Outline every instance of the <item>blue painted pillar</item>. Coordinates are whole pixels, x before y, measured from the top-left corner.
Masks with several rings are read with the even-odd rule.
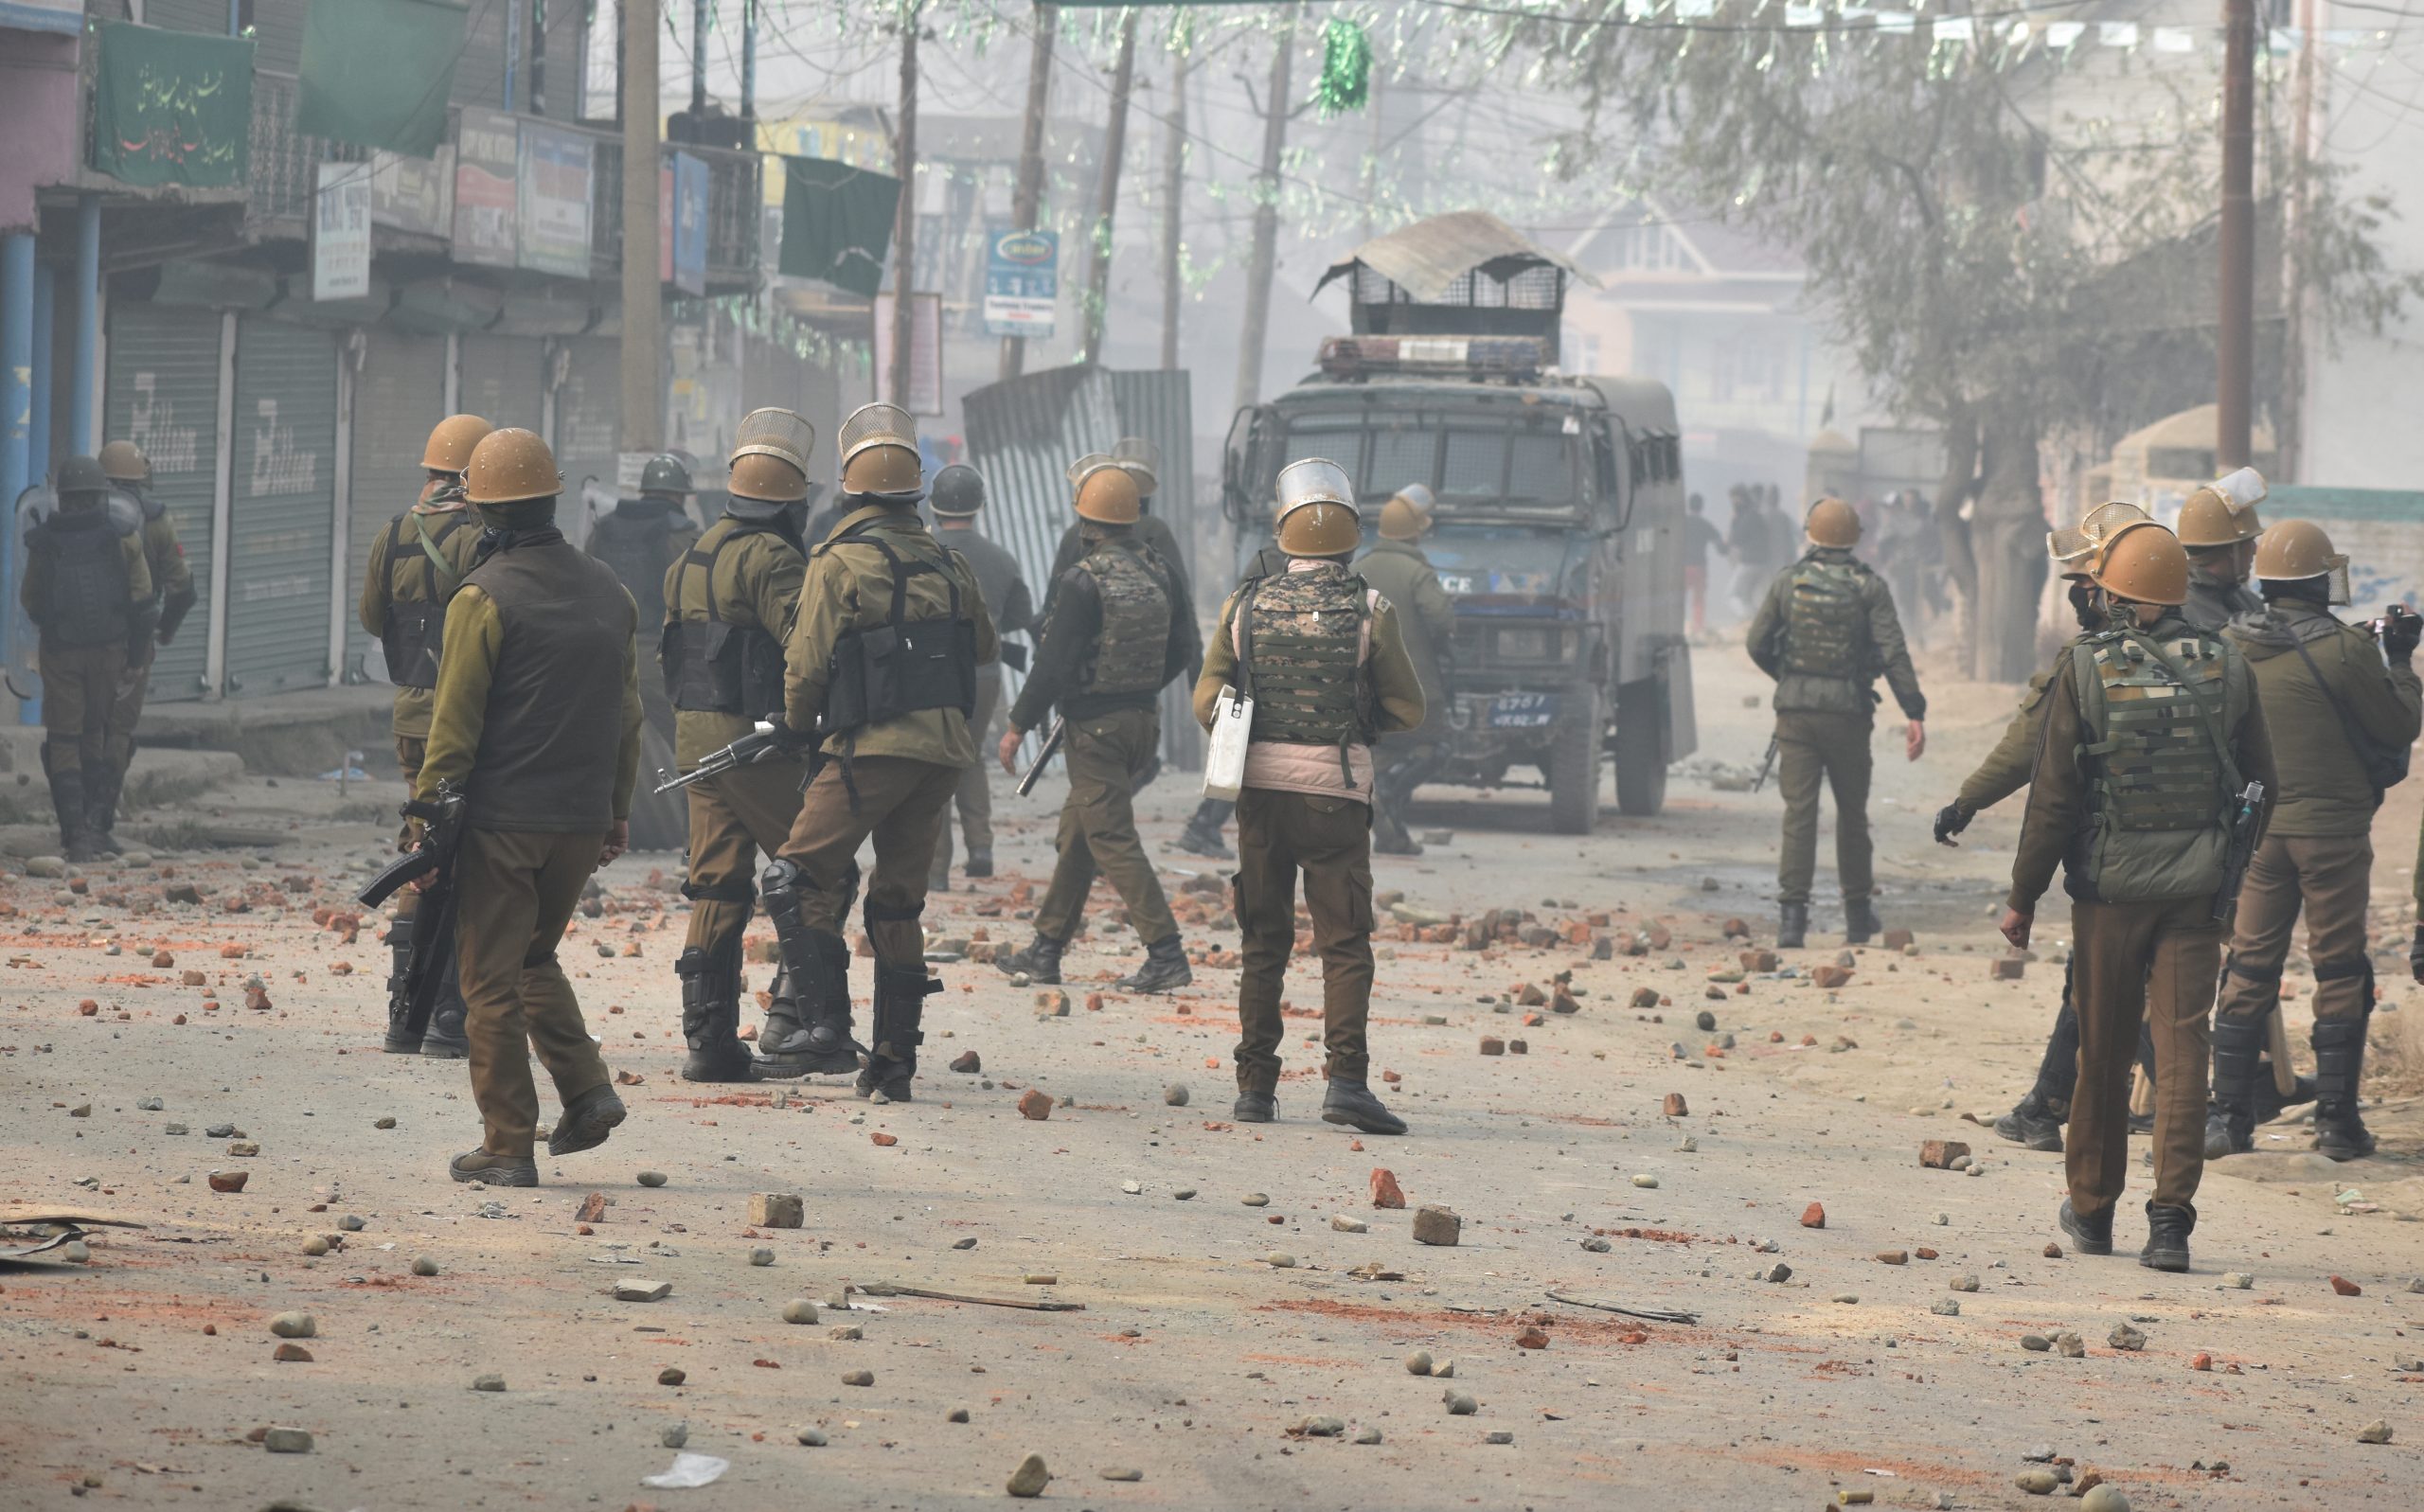
[[[35,248],[33,233],[12,233],[0,240],[0,508],[9,512],[9,528],[0,528],[0,660],[9,654],[18,574],[17,533],[13,526],[14,502],[29,482]]]
[[[94,409],[98,342],[98,279],[100,226],[100,204],[98,195],[86,194],[79,200],[77,241],[73,270],[76,311],[70,401],[69,447],[73,454],[93,455],[98,452]]]
[[[55,272],[49,265],[37,261],[34,275],[28,480],[46,477],[50,471],[54,386],[56,376],[53,361],[55,312]]]

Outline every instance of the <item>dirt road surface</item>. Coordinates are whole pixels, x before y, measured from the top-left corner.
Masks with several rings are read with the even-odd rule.
[[[1587,841],[1546,834],[1542,794],[1432,792],[1419,827],[1453,839],[1378,865],[1383,956],[1372,1042],[1409,1138],[1356,1138],[1318,1121],[1317,980],[1300,953],[1279,1125],[1230,1124],[1234,972],[1224,952],[1167,1000],[1115,993],[1138,949],[1100,894],[1057,1017],[987,964],[942,964],[916,1103],[875,1109],[836,1081],[701,1088],[682,1083],[673,963],[685,920],[671,856],[623,859],[562,949],[633,1116],[601,1150],[543,1164],[536,1193],[457,1186],[443,1165],[478,1136],[461,1063],[383,1056],[380,927],[324,923],[380,856],[397,791],[249,778],[181,813],[147,816],[179,848],[61,879],[21,876],[42,835],[11,830],[0,997],[0,1192],[15,1213],[75,1208],[144,1225],[96,1231],[84,1264],[51,1255],[0,1269],[0,1502],[13,1508],[948,1508],[999,1504],[1024,1455],[1043,1457],[1047,1504],[1089,1508],[1810,1508],[1865,1492],[1880,1506],[2028,1506],[2024,1472],[2101,1473],[2140,1507],[2415,1507],[2424,1484],[2424,1228],[2415,1059],[2385,1068],[2379,1158],[2331,1167],[2287,1124],[2207,1175],[2190,1275],[2140,1269],[2143,1186],[2125,1201],[2115,1258],[2054,1255],[2060,1158],[2005,1144],[1981,1125],[2025,1089],[2056,1005],[2066,921],[2052,899],[2023,978],[1989,979],[2016,804],[1979,821],[1959,851],[1933,846],[1925,823],[2002,724],[2012,690],[1937,685],[1933,750],[1914,768],[1880,730],[1878,825],[1886,923],[1916,932],[1912,951],[1858,950],[1837,987],[1839,908],[1822,895],[1812,948],[1744,973],[1740,952],[1771,943],[1776,795],[1718,791],[1709,758],[1747,771],[1766,742],[1756,678],[1737,651],[1700,662],[1702,751],[1653,822],[1609,816]],[[929,938],[949,952],[1024,943],[1058,794],[1001,800],[1003,876],[936,898]],[[2384,1041],[2424,1016],[2400,957],[2415,802],[2400,797],[2380,825]],[[1144,805],[1175,891],[1203,864],[1166,846],[1193,794],[1174,774]],[[728,1469],[704,1489],[652,1489],[673,1427]],[[1215,881],[1181,893],[1190,947],[1233,952]],[[1437,1202],[1462,1218],[1453,1248],[1414,1242],[1414,1208]],[[750,1228],[755,1193],[797,1193],[803,1228]],[[1045,1311],[850,1290],[889,1285],[1073,1307]],[[270,1318],[298,1309],[316,1325],[282,1362]],[[1923,1168],[1928,1140],[1966,1142],[1971,1171]],[[268,1453],[258,1430],[308,1430],[308,1452]],[[1392,1171],[1409,1207],[1374,1207],[1375,1168]],[[1509,926],[1473,951],[1465,931],[1496,908]],[[1450,1380],[1408,1373],[1412,1350],[1453,1365]],[[660,1301],[615,1301],[633,1280],[670,1284]],[[784,1322],[793,1298],[826,1303],[815,1324]],[[2023,1347],[2071,1331],[2084,1358]]]

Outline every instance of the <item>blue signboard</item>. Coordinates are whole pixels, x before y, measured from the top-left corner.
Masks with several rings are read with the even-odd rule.
[[[705,294],[709,172],[706,161],[679,151],[673,154],[672,281],[677,289],[695,297]]]
[[[1058,232],[1007,230],[995,233],[989,238],[984,315],[989,334],[1041,339],[1052,336],[1057,294]]]

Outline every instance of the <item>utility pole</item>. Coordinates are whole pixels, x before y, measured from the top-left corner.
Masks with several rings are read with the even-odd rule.
[[[1089,365],[1098,363],[1106,319],[1119,177],[1125,151],[1125,137],[1132,92],[1138,12],[1131,8],[1124,21],[1115,67],[1100,171],[1086,301],[1083,312],[1082,362]]]
[[[1182,301],[1181,282],[1183,207],[1185,173],[1186,93],[1189,59],[1183,46],[1173,56],[1171,97],[1166,123],[1162,219],[1162,335],[1160,366],[1165,370],[1178,369]]]
[[[2219,220],[2219,301],[2217,342],[2219,380],[2216,466],[2224,472],[2250,464],[2252,449],[2252,383],[2254,233],[2253,173],[2255,0],[2224,0],[2226,36],[2222,104],[2222,190]]]
[[[910,409],[911,353],[914,327],[915,237],[917,206],[917,166],[918,52],[921,0],[906,0],[901,9],[901,34],[895,169],[900,183],[894,239],[895,278],[889,372],[886,382],[889,400],[904,410]]]
[[[705,75],[709,23],[709,0],[692,0],[691,89],[690,107],[694,119],[704,113],[706,98]]]
[[[658,264],[659,91],[659,0],[622,0],[622,141],[621,246],[620,446],[623,451],[653,452],[662,446],[664,406],[660,384],[662,298]]]
[[[1021,149],[1013,193],[1013,223],[1018,231],[1034,231],[1041,208],[1043,174],[1043,160],[1054,43],[1057,32],[1057,6],[1038,3],[1033,13],[1029,77]],[[1003,337],[999,376],[1005,380],[1019,376],[1024,368],[1025,338],[1014,335]]]
[[[2303,477],[2308,375],[2306,346],[2309,304],[2305,292],[2309,259],[2306,240],[2311,229],[2311,134],[2315,107],[2314,31],[2316,0],[2299,0],[2298,20],[2300,39],[2292,88],[2291,188],[2285,245],[2288,254],[2283,299],[2286,321],[2282,395],[2276,449],[2277,481],[2295,482]]]
[[[1261,156],[1256,185],[1256,205],[1235,396],[1236,408],[1250,407],[1257,399],[1267,333],[1278,226],[1279,167],[1285,143],[1291,59],[1297,10],[1292,5],[1274,34],[1273,62],[1263,106],[1265,117]]]

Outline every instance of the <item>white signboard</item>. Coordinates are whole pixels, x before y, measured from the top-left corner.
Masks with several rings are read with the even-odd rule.
[[[941,351],[941,297],[938,293],[913,292],[909,389],[905,407],[914,415],[937,416],[944,414]],[[889,397],[895,297],[889,291],[877,294],[873,307],[873,375],[877,393]]]
[[[312,222],[312,298],[317,301],[365,297],[369,294],[371,257],[371,215],[374,174],[370,164],[359,162],[322,162],[316,165],[314,212]]]

